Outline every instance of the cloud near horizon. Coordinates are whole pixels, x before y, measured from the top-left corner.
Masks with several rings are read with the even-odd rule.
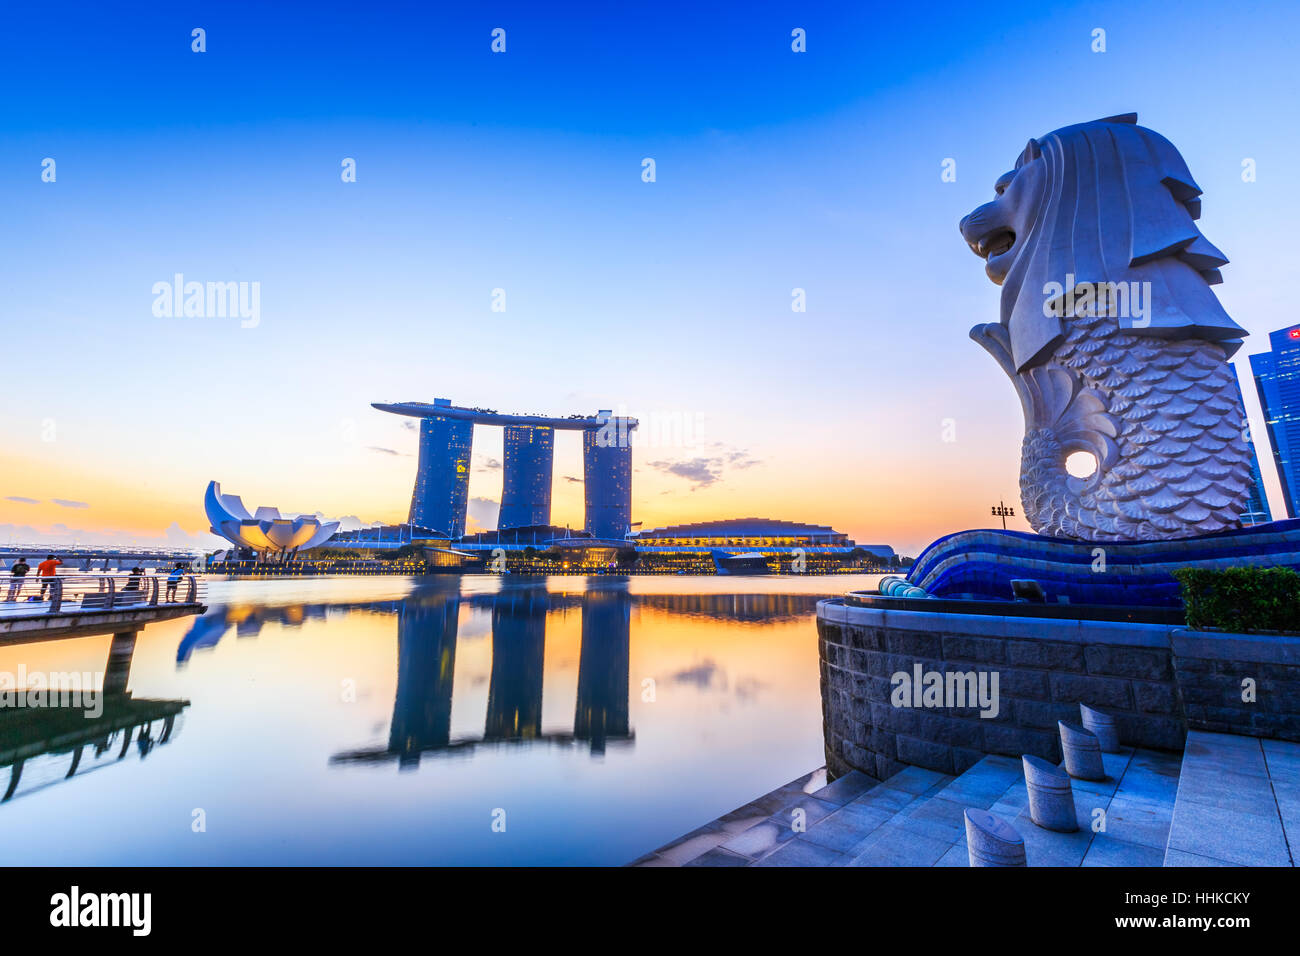
[[[500,501],[491,498],[475,496],[468,501],[466,529],[467,533],[475,533],[481,531],[495,530],[497,523],[500,507]]]
[[[12,542],[16,546],[30,546],[34,549],[72,545],[87,546],[113,546],[166,548],[170,547],[214,550],[228,547],[230,543],[206,530],[188,532],[175,521],[158,534],[140,534],[116,529],[94,530],[71,528],[62,523],[55,523],[43,530],[30,525],[0,524],[0,539]]]
[[[762,460],[754,457],[747,451],[742,449],[720,450],[717,454],[697,456],[689,459],[651,461],[646,464],[662,473],[685,479],[692,483],[692,491],[714,485],[723,479],[725,472],[729,469],[739,470],[746,469],[762,464]],[[723,449],[722,443],[713,443]]]

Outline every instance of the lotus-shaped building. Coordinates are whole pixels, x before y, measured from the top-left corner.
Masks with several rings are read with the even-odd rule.
[[[239,496],[222,494],[220,483],[211,481],[205,494],[205,510],[211,525],[212,532],[225,538],[238,546],[252,549],[260,555],[283,554],[311,549],[325,543],[339,528],[339,521],[323,522],[313,515],[283,518],[277,508],[260,506],[251,516]]]

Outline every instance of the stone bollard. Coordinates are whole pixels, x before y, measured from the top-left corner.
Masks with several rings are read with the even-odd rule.
[[[1011,825],[983,809],[967,808],[964,813],[970,867],[1027,867],[1024,841]]]
[[[1045,829],[1061,832],[1075,832],[1078,828],[1077,820],[1069,776],[1054,765],[1032,755],[1023,755],[1022,760],[1025,780],[1028,792],[1030,816],[1034,824]]]
[[[1066,772],[1072,777],[1083,780],[1100,781],[1106,778],[1100,745],[1096,735],[1080,726],[1062,721],[1058,721]]]
[[[1080,702],[1081,720],[1082,726],[1093,733],[1097,738],[1102,751],[1108,753],[1120,753],[1120,744],[1116,722],[1112,716],[1091,708]]]

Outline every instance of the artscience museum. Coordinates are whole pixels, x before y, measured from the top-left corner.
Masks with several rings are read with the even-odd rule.
[[[204,500],[205,510],[213,533],[225,538],[238,547],[251,549],[264,559],[269,556],[286,556],[316,547],[327,541],[340,528],[337,521],[323,522],[313,514],[284,518],[276,507],[258,507],[251,516],[239,496],[223,494],[219,482],[210,481]]]

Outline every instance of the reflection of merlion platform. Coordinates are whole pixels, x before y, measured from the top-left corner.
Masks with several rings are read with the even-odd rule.
[[[101,687],[68,687],[73,674],[51,674],[45,698],[36,698],[33,692],[24,693],[22,702],[6,699],[16,693],[8,690],[4,707],[0,709],[0,768],[10,768],[0,803],[124,760],[134,744],[138,757],[143,760],[155,747],[170,742],[176,729],[176,718],[190,702],[183,700],[134,699],[127,690],[136,637],[134,632],[113,635]],[[56,687],[54,677],[64,678]]]

